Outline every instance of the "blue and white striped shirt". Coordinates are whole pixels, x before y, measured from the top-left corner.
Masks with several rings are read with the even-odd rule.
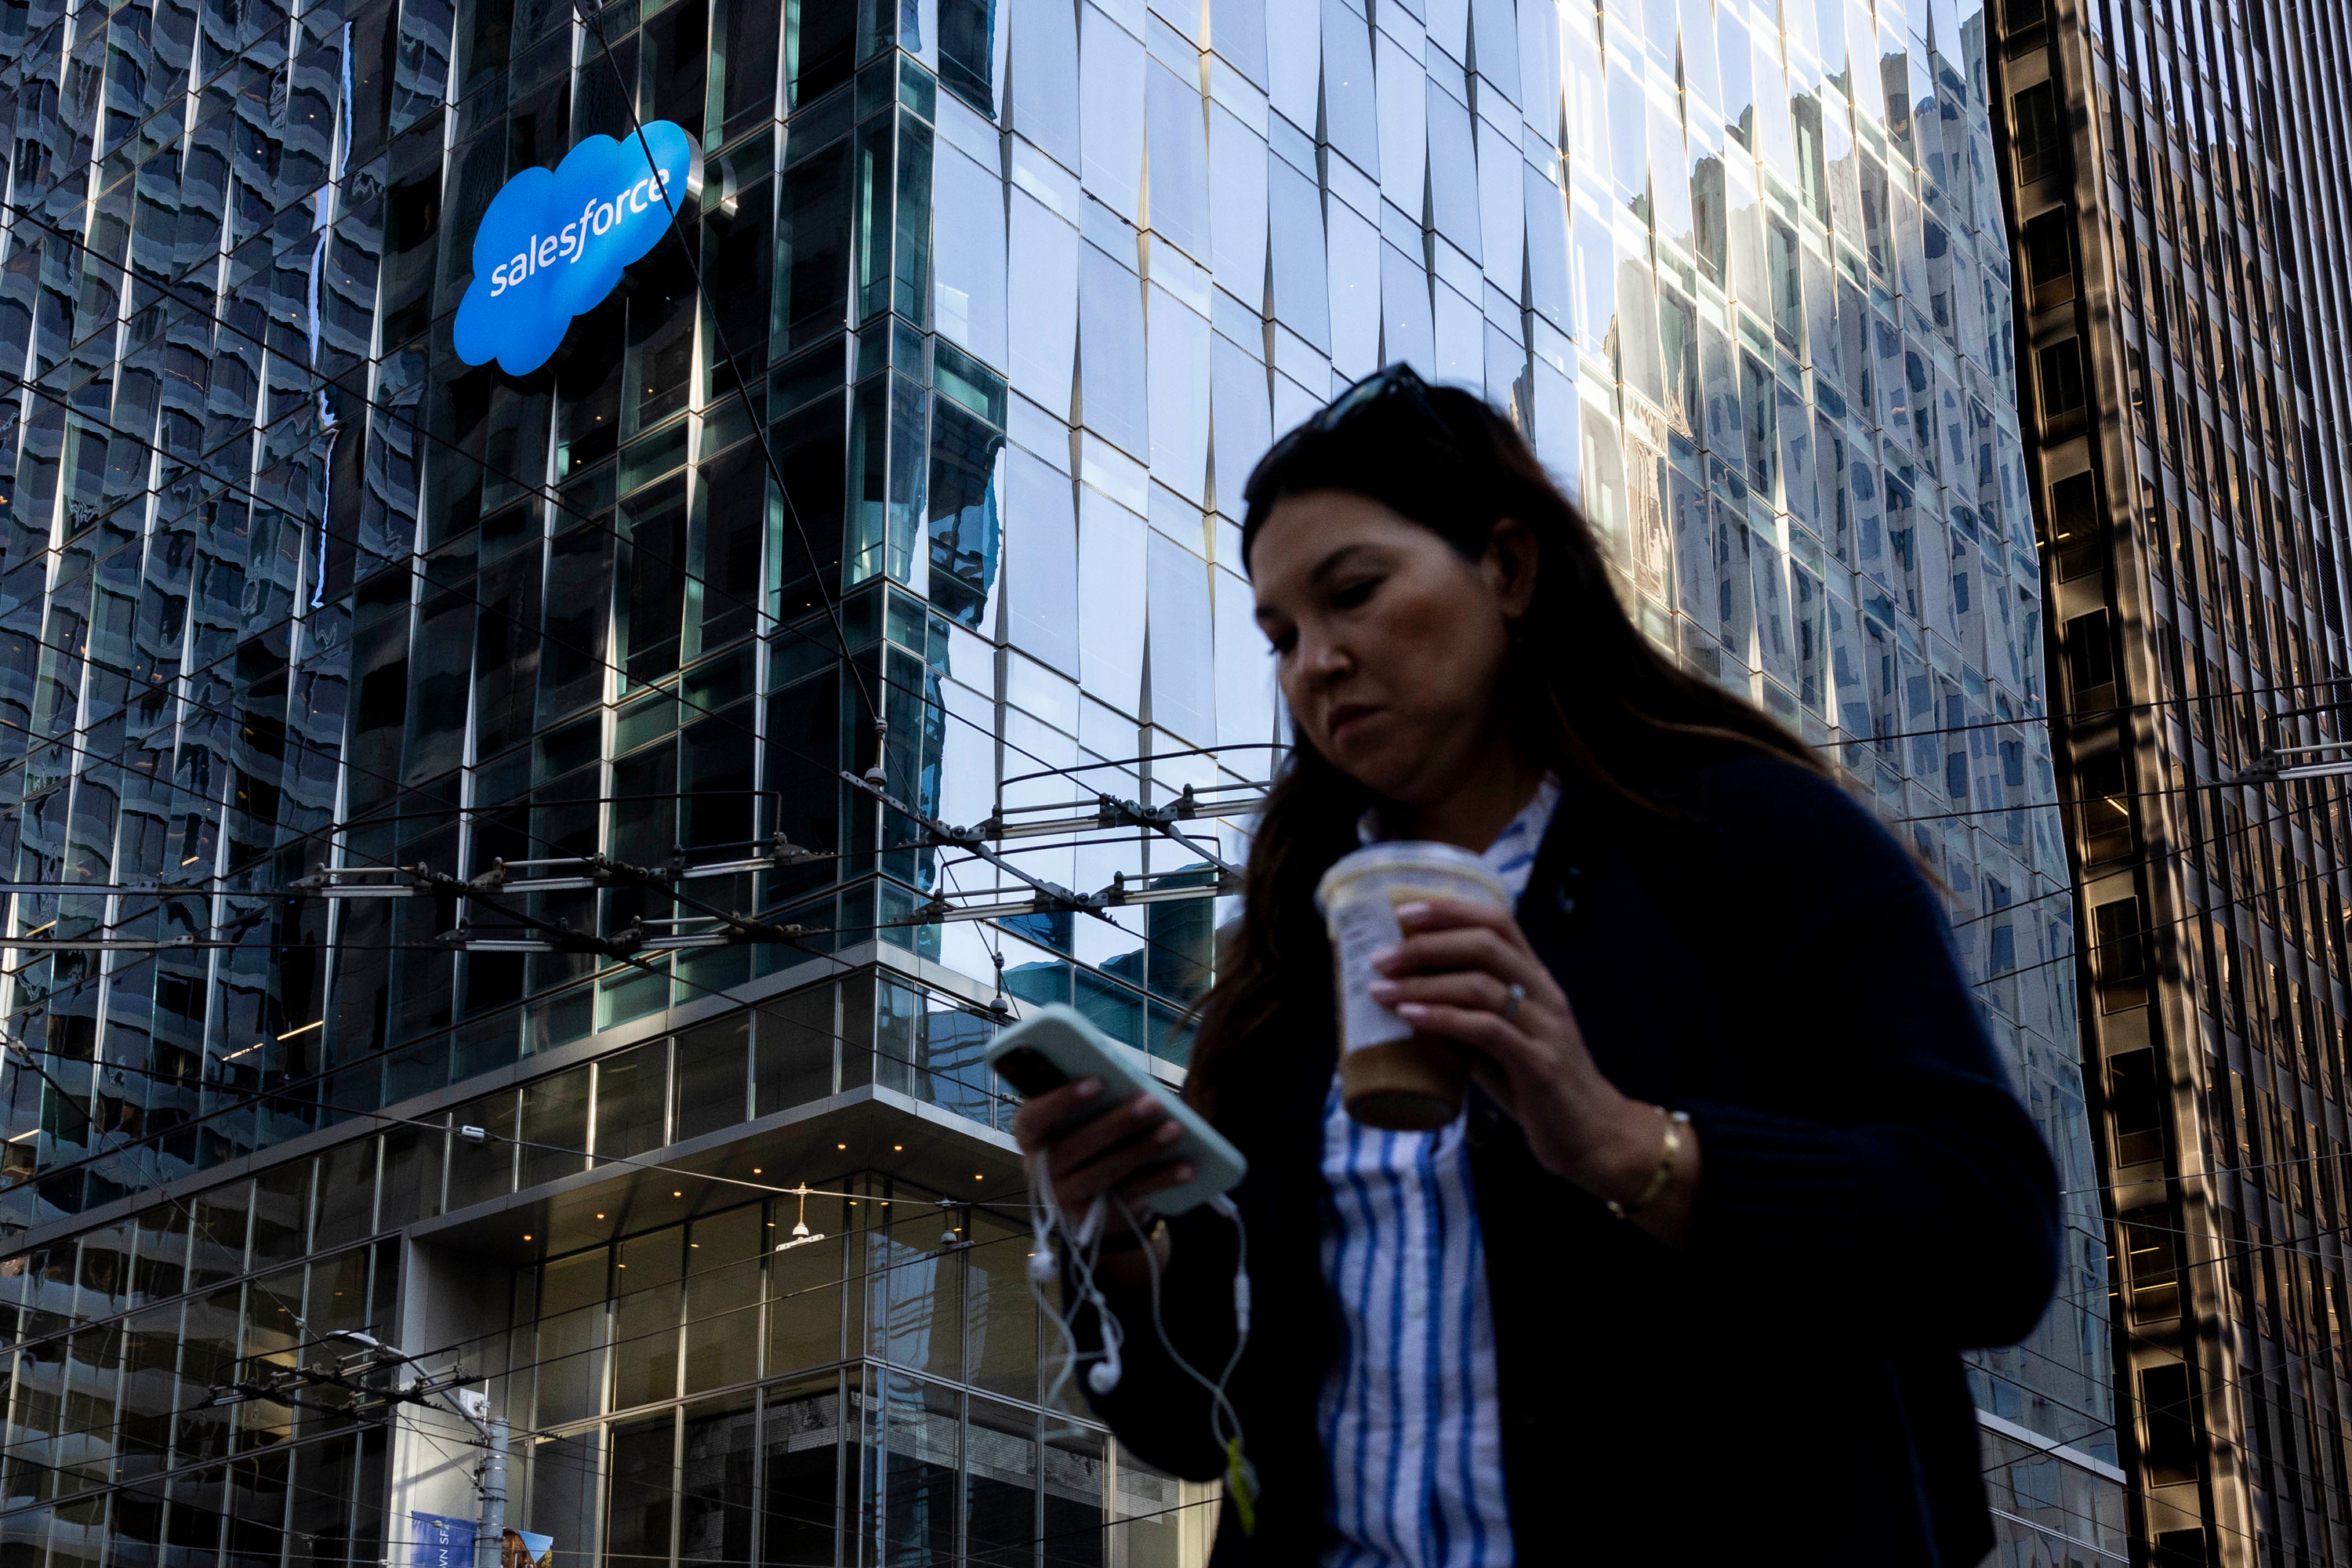
[[[1464,1117],[1434,1133],[1385,1132],[1362,1127],[1347,1116],[1335,1076],[1325,1107],[1322,1168],[1328,1189],[1320,1240],[1322,1272],[1339,1304],[1341,1342],[1318,1406],[1337,1542],[1324,1558],[1324,1568],[1507,1568],[1515,1559],[1503,1478],[1493,1330]],[[1559,794],[1558,781],[1549,778],[1482,858],[1516,900],[1523,893]],[[1369,816],[1363,836],[1378,837]]]

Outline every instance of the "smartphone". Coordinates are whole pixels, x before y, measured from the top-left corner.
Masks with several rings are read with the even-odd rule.
[[[1102,1091],[1054,1130],[1055,1138],[1129,1102],[1139,1092],[1154,1095],[1183,1132],[1163,1158],[1191,1164],[1194,1173],[1190,1182],[1150,1194],[1144,1203],[1164,1215],[1181,1215],[1240,1183],[1247,1163],[1237,1150],[1166,1086],[1148,1075],[1130,1068],[1118,1047],[1072,1006],[1051,1005],[1000,1033],[985,1052],[985,1061],[1025,1098],[1034,1098],[1078,1079],[1092,1077],[1102,1081]]]

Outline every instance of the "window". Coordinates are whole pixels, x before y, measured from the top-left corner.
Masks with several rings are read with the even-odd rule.
[[[619,1248],[614,1289],[612,1409],[619,1410],[677,1397],[678,1389],[684,1235],[676,1226],[624,1241]],[[668,1430],[671,1415],[666,1412],[645,1425],[647,1460],[658,1454],[659,1480],[647,1474],[656,1465],[633,1466],[621,1460],[630,1428],[615,1428],[612,1510],[616,1522],[640,1507],[660,1510],[664,1523],[643,1537],[649,1546],[667,1542],[667,1513],[670,1490]],[[608,1541],[608,1550],[617,1558],[624,1548],[618,1537]],[[632,1476],[642,1478],[642,1488],[632,1492]]]
[[[932,604],[962,626],[979,627],[994,583],[1001,543],[995,483],[998,449],[1004,444],[1002,435],[943,400],[936,408],[931,441],[929,500],[929,593]]]
[[[2118,750],[2082,762],[2076,769],[2076,792],[2084,865],[2095,865],[2128,857],[2132,848],[2132,814],[2122,756]]]
[[[940,83],[990,119],[994,119],[992,71],[995,6],[988,0],[942,0],[939,7],[940,75]]]
[[[648,24],[640,33],[641,47],[650,54],[654,119],[677,122],[692,132],[700,133],[706,102],[709,37],[707,7],[699,3],[679,5]]]
[[[2131,897],[2097,906],[2093,914],[2095,949],[2093,956],[2102,1013],[2112,1013],[2147,1005],[2148,996],[2145,921],[2138,898]]]
[[[786,11],[784,50],[792,106],[796,108],[850,79],[856,35],[856,9],[854,0],[793,0]]]
[[[2204,1533],[2200,1529],[2163,1531],[2158,1535],[2155,1552],[2152,1559],[2153,1568],[2206,1568],[2208,1561]]]
[[[849,258],[849,189],[848,146],[843,142],[794,163],[784,174],[776,242],[776,254],[787,258],[777,318],[784,325],[790,348],[797,348],[841,327],[846,308]]]
[[[722,58],[717,62],[722,72],[722,104],[725,119],[724,139],[730,141],[757,121],[773,114],[780,6],[761,0],[729,0],[724,6],[725,26]]]
[[[762,1255],[767,1251],[761,1208],[754,1205],[694,1222],[688,1234],[685,1372],[688,1394],[742,1382],[758,1364]],[[706,1535],[748,1533],[750,1521],[750,1414],[741,1397],[722,1403],[732,1408],[705,1415],[690,1413],[686,1423],[689,1464],[696,1451],[698,1427],[720,1436],[740,1436],[722,1446],[740,1457],[741,1502],[734,1507],[703,1509],[701,1521]],[[749,1562],[747,1540],[740,1555],[729,1552],[720,1561]],[[684,1490],[695,1492],[694,1478],[689,1475]],[[719,1468],[730,1476],[737,1472],[730,1464]],[[688,1500],[689,1523],[697,1506]]]
[[[2085,386],[2079,339],[2070,338],[2038,351],[2038,361],[2042,418],[2046,425],[2084,408],[2085,402]]]
[[[2093,476],[2087,472],[2059,480],[2051,489],[2048,541],[2059,581],[2073,581],[2098,570],[2099,564],[2099,531]]]
[[[618,561],[619,629],[625,679],[632,686],[656,680],[677,668],[687,552],[687,490],[682,475],[633,499],[621,509],[621,536],[625,544]]]
[[[2069,209],[2062,207],[2032,218],[2023,226],[2023,246],[2033,309],[2039,310],[2068,302],[2075,297]]]
[[[2113,656],[2108,635],[2108,614],[2103,609],[2067,620],[2062,634],[2072,695],[2078,708],[2103,705],[2111,700],[2114,678]]]
[[[2064,131],[2055,84],[2045,80],[2017,94],[2013,100],[2012,139],[2020,184],[2030,184],[2062,173],[2065,165]]]
[[[1803,325],[1801,279],[1799,245],[1793,231],[1780,223],[1767,221],[1766,229],[1769,273],[1775,285],[1772,293],[1775,329],[1784,345],[1794,351],[1801,346]]]
[[[600,1158],[627,1158],[664,1144],[668,1041],[657,1040],[603,1058],[597,1065],[594,1152]]]
[[[448,1170],[446,1206],[451,1211],[512,1192],[516,1148],[513,1144],[516,1096],[509,1089],[456,1110],[452,1123],[459,1131]],[[487,1136],[478,1143],[465,1137],[462,1131],[469,1126],[482,1129]]]
[[[2167,1208],[2156,1205],[2132,1211],[2124,1216],[2121,1227],[2125,1249],[2125,1269],[2132,1317],[2140,1323],[2153,1323],[2179,1317],[2177,1235],[2179,1229]]]
[[[763,1561],[780,1565],[832,1563],[836,1548],[835,1531],[839,1489],[840,1447],[835,1436],[841,1424],[841,1399],[831,1373],[791,1391],[796,1397],[778,1401],[772,1390],[763,1417],[765,1451],[762,1542]],[[1022,1538],[1024,1546],[1034,1531],[1030,1524]]]
[[[386,252],[402,255],[421,246],[437,232],[441,195],[438,173],[394,186],[388,195],[389,219],[384,238]]]
[[[774,187],[764,180],[734,195],[731,215],[723,207],[708,221],[706,277],[712,295],[714,316],[708,374],[712,396],[734,388],[736,364],[752,368],[766,363],[772,301],[770,266],[776,251],[770,230]]]
[[[745,1119],[750,1044],[750,1015],[740,1014],[679,1036],[674,1080],[675,1106],[674,1140],[686,1140],[740,1122]]]
[[[2197,1472],[2197,1433],[2186,1364],[2178,1363],[2146,1369],[2140,1378],[2143,1418],[2146,1430],[2144,1458],[2148,1482],[2160,1485],[2193,1480]]]
[[[613,1560],[646,1563],[668,1561],[674,1501],[675,1413],[666,1410],[656,1416],[614,1429],[604,1549]]]
[[[522,1186],[534,1185],[583,1171],[587,1164],[580,1152],[587,1142],[591,1073],[585,1065],[530,1083],[522,1091],[520,1138]]]

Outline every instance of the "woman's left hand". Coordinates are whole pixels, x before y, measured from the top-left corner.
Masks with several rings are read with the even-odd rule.
[[[1570,1003],[1507,909],[1465,900],[1433,900],[1396,910],[1403,941],[1376,958],[1372,997],[1418,1029],[1453,1040],[1470,1049],[1474,1080],[1523,1130],[1533,1153],[1545,1168],[1602,1198],[1629,1201],[1644,1189],[1659,1163],[1663,1131],[1658,1108],[1623,1095],[1600,1072],[1587,1047]],[[1695,1141],[1685,1132],[1673,1182],[1641,1216],[1646,1228],[1672,1239],[1685,1231],[1696,1174]]]

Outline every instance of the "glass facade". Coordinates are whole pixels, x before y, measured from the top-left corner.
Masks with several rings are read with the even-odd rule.
[[[946,1246],[937,1196],[884,1177],[858,1176],[845,1187],[866,1195],[751,1204],[562,1258],[518,1275],[503,1405],[533,1433],[517,1450],[534,1527],[574,1542],[595,1539],[611,1563],[670,1561],[709,1562],[765,1563],[833,1563],[839,1533],[844,1562],[1030,1563],[1034,1562],[1153,1565],[1198,1561],[1213,1517],[1201,1503],[1213,1489],[1160,1476],[1069,1413],[1083,1409],[1074,1387],[1041,1412],[1039,1315],[1028,1287],[1029,1228],[982,1210],[954,1209]],[[774,1239],[804,1222],[823,1238],[761,1261]]]
[[[2338,101],[2352,43],[2342,7],[2257,0],[2226,5],[2164,0],[2009,1],[1994,60],[2011,228],[2029,462],[2042,529],[2058,691],[2057,755],[2079,885],[2084,1056],[2102,1109],[2097,1146],[2115,1269],[2114,1350],[2136,1562],[2264,1565],[2352,1561],[2345,1436],[2347,1294],[2337,1235],[2346,1213],[2345,569],[2347,477],[2338,433],[2347,395],[2341,204],[2347,149]]]
[[[29,1563],[374,1562],[473,1499],[418,1414],[353,1410],[350,1390],[212,1405],[215,1386],[327,1366],[315,1335],[352,1325],[483,1378],[515,1432],[515,1521],[555,1534],[563,1563],[1192,1562],[1211,1510],[1040,1396],[1036,1322],[1013,1305],[1020,1173],[978,1053],[1000,1017],[1068,1000],[1174,1079],[1282,723],[1236,556],[1239,482],[1275,434],[1388,359],[1478,388],[1514,415],[1595,521],[1649,635],[1821,745],[1936,871],[1995,1037],[2059,1158],[2071,1204],[2063,1299],[2026,1343],[1971,1359],[2007,1562],[2120,1551],[2105,1243],[2077,1057],[2069,865],[2044,718],[2043,631],[1982,5],[1969,0],[614,0],[588,16],[540,0],[163,0],[0,7],[0,120],[14,125],[0,273],[0,851],[5,851],[7,1102],[0,1299],[14,1324],[0,1548]],[[700,138],[705,184],[688,218],[527,377],[464,364],[448,336],[482,212],[509,177],[656,119]],[[763,1251],[802,1181],[842,1196],[807,1247]],[[883,1224],[885,1197],[958,1238]]]

